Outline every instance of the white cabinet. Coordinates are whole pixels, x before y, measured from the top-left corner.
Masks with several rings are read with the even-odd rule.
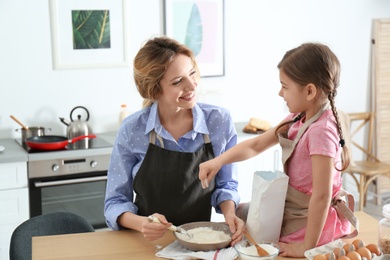
[[[14,162],[10,163],[1,163],[0,166],[0,259],[9,259],[9,250],[10,238],[14,229],[21,223],[29,218],[29,206],[28,187],[27,166],[27,162]]]

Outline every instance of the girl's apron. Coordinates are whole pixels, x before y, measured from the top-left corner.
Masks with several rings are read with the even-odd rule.
[[[163,139],[157,134],[161,147],[155,146],[156,136],[155,130],[150,133],[150,141],[146,155],[142,164],[134,179],[133,186],[136,195],[135,204],[138,208],[138,215],[147,216],[156,213],[163,214],[167,219],[175,225],[181,225],[185,223],[197,221],[210,221],[211,213],[211,195],[214,190],[215,182],[211,182],[209,188],[205,189],[199,184],[198,173],[200,163],[214,158],[213,148],[208,135],[204,135],[205,144],[197,151],[193,153],[172,151],[164,149]]]
[[[301,192],[289,185],[288,188],[286,197],[281,236],[287,235],[306,227],[308,211],[308,207],[311,196]],[[344,238],[349,238],[357,236],[359,223],[356,217],[353,213],[354,209],[354,199],[353,195],[341,189],[332,200],[331,206],[335,208],[340,219],[348,218],[348,221],[356,228],[353,232]],[[299,130],[294,140],[288,139],[287,132],[281,133],[278,134],[279,142],[282,148],[282,159],[284,166],[284,170],[288,175],[287,168],[287,162],[294,150],[296,145],[311,123],[315,122],[329,107],[329,102],[318,111],[316,115],[305,122]],[[346,196],[347,197],[348,207],[342,197]]]

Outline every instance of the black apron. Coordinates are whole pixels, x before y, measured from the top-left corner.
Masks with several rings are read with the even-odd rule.
[[[210,221],[211,215],[211,196],[215,186],[214,178],[207,189],[202,189],[198,175],[200,163],[214,158],[213,148],[208,135],[204,135],[205,143],[199,150],[193,153],[172,151],[164,149],[162,138],[156,135],[160,142],[161,148],[155,145],[156,134],[153,130],[150,135],[150,142],[143,162],[133,181],[133,188],[136,194],[135,204],[138,208],[138,215],[147,216],[156,213],[163,214],[167,220],[175,225],[180,225],[191,222],[202,221]]]

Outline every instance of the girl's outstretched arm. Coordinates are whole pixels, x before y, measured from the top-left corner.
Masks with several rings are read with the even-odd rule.
[[[199,178],[201,181],[203,188],[207,188],[209,183],[214,177],[218,172],[223,165],[235,162],[243,161],[251,158],[255,156],[269,148],[278,143],[277,137],[275,133],[276,128],[273,128],[260,135],[242,142],[215,158],[200,164],[199,167]]]

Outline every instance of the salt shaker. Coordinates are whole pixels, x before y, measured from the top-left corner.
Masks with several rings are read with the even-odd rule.
[[[390,204],[387,204],[383,206],[382,214],[384,218],[379,221],[378,228],[378,244],[383,254],[390,254]]]

